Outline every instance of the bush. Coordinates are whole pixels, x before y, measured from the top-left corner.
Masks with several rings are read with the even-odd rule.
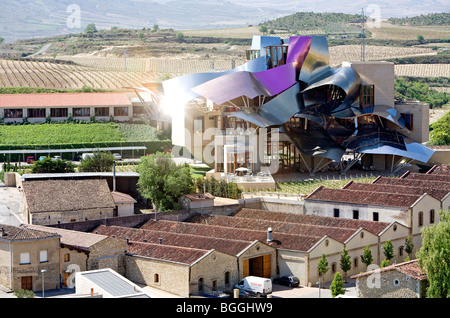
[[[53,160],[49,157],[46,157],[44,160],[40,161],[41,160],[35,161],[34,162],[30,172],[35,173],[68,173],[75,172],[75,166],[72,162],[64,160],[59,159],[57,160]]]
[[[17,289],[19,290],[14,291],[14,295],[19,298],[33,298],[35,297],[35,293],[33,291],[29,290],[21,289]]]
[[[332,282],[330,286],[331,294],[333,298],[334,298],[340,294],[345,294],[344,285],[343,279],[341,274],[338,272],[337,271]]]
[[[95,152],[93,157],[89,157],[81,161],[79,168],[79,172],[111,172],[114,160],[114,156],[109,152]]]

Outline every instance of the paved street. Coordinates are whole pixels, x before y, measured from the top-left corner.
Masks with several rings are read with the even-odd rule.
[[[17,226],[23,223],[27,223],[22,213],[20,213],[23,202],[23,193],[19,191],[16,187],[7,187],[0,181],[0,224],[5,224]]]

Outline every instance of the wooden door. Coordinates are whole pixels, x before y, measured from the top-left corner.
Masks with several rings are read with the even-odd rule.
[[[21,288],[27,290],[32,290],[32,276],[23,276],[25,277],[21,277]]]

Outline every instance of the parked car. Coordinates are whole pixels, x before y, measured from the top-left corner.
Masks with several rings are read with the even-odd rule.
[[[39,159],[39,161],[42,161],[48,157],[44,156],[40,156]]]
[[[277,278],[276,278],[272,281],[276,284],[283,285],[291,287],[297,287],[301,284],[300,283],[299,279],[295,276],[289,275],[291,276],[285,276]]]
[[[85,159],[90,158],[94,157],[94,153],[83,153],[82,156],[82,160],[87,160]]]
[[[61,160],[62,159],[61,156],[55,156],[51,159],[56,160]]]
[[[26,160],[27,164],[30,164],[35,161],[34,156],[28,156]]]
[[[118,153],[113,153],[113,156],[115,160],[121,160],[122,158],[122,156]]]

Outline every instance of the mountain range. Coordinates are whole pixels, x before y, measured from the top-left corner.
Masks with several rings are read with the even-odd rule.
[[[171,28],[177,30],[240,27],[251,25],[256,25],[262,22],[299,12],[311,11],[316,12],[337,12],[359,14],[363,8],[369,9],[368,15],[374,12],[381,18],[412,16],[434,12],[450,12],[449,0],[400,0],[395,2],[388,0],[342,0],[338,1],[314,0],[290,1],[244,0],[126,0],[117,1],[107,0],[2,0],[0,14],[0,37],[4,38],[6,42],[29,38],[83,32],[87,24],[94,23],[98,29],[109,29],[114,26],[120,28],[150,28],[157,24],[160,28]]]

